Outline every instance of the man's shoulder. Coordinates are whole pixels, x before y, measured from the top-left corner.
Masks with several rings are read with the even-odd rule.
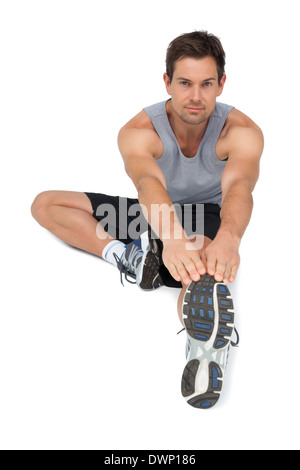
[[[166,105],[167,101],[165,100],[160,102],[159,102],[146,107],[143,109],[150,118],[154,118],[158,116],[160,116],[166,114]]]
[[[154,127],[150,118],[144,110],[142,110],[121,128],[118,135],[118,143],[122,154],[122,149],[127,148],[129,149],[129,153],[140,153],[143,149],[147,148],[151,149],[151,153],[155,159],[161,157],[163,150],[163,145]]]
[[[239,140],[239,141],[246,137],[253,138],[259,141],[263,141],[263,133],[260,127],[248,116],[239,110],[234,107],[230,112],[228,116],[225,124],[220,136],[221,140],[228,145],[232,142]]]
[[[235,153],[239,154],[240,152],[244,155],[261,155],[264,145],[264,137],[261,129],[251,118],[240,111],[234,108],[229,115],[226,125],[227,127],[227,131],[225,139],[229,155]]]
[[[156,103],[152,105],[144,107],[141,111],[137,114],[124,125],[122,129],[146,129],[155,130],[152,120],[154,117],[164,113],[166,101],[161,101],[163,102]]]
[[[227,119],[226,123],[227,131],[231,130],[237,132],[247,128],[262,132],[259,126],[248,116],[239,110],[235,108],[233,108],[230,112]]]
[[[264,145],[264,140],[263,133],[259,126],[248,116],[234,107],[230,112],[220,136],[217,146],[217,154],[221,155],[223,160],[227,155],[227,158],[235,152],[243,154],[249,153],[261,153]]]
[[[142,110],[126,123],[122,128],[123,129],[149,129],[153,128],[151,121],[151,120],[144,110]]]

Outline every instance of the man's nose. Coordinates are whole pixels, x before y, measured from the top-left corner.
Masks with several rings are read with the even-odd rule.
[[[193,87],[191,91],[191,97],[190,97],[193,102],[196,102],[201,101],[201,92],[199,88],[200,87]]]

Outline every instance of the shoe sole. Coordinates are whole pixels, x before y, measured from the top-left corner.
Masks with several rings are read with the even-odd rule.
[[[163,263],[162,257],[162,253],[160,248],[156,240],[151,238],[149,240],[149,247],[150,251],[154,254],[157,260],[159,266],[161,266]]]
[[[219,283],[211,276],[206,274],[197,282],[192,282],[188,287],[184,297],[182,313],[190,345],[190,359],[185,367],[182,378],[182,394],[189,404],[194,407],[204,409],[212,408],[219,400],[223,384],[223,379],[227,361],[231,339],[234,328],[234,315],[232,298],[228,287],[223,283]]]
[[[152,251],[148,251],[143,257],[142,262],[143,268],[141,274],[141,278],[139,281],[137,278],[137,283],[141,289],[146,290],[153,290],[158,288],[162,286],[163,282],[159,272],[159,265],[157,257]]]

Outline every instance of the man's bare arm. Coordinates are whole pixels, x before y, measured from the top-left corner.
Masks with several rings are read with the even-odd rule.
[[[188,284],[193,280],[200,280],[200,274],[205,274],[205,269],[200,257],[198,250],[193,249],[178,219],[172,202],[167,192],[167,188],[165,178],[161,170],[155,160],[156,151],[159,151],[161,142],[155,131],[148,129],[125,128],[120,130],[118,141],[119,146],[124,162],[126,172],[133,182],[138,192],[138,198],[140,203],[146,210],[144,214],[156,235],[162,240],[164,245],[163,256],[164,263],[175,280]],[[166,210],[158,212],[152,209],[155,205],[160,207],[164,206]],[[168,223],[162,223],[166,221],[166,217],[169,217]]]
[[[133,182],[137,190],[139,202],[146,208],[146,216],[154,231],[159,237],[163,238],[163,228],[155,218],[151,219],[151,214],[155,215],[151,208],[153,204],[165,204],[171,207],[172,202],[168,195],[166,182],[163,173],[157,164],[154,157],[156,148],[159,144],[156,141],[156,135],[154,131],[147,129],[125,129],[120,130],[118,141],[119,146],[123,159],[126,172]]]
[[[240,261],[239,254],[239,248],[242,237],[247,227],[251,217],[253,206],[253,202],[252,193],[258,179],[260,158],[263,150],[263,136],[259,128],[255,127],[238,127],[233,129],[229,138],[232,143],[230,147],[229,158],[222,176],[222,190],[223,196],[221,214],[221,225],[216,237],[212,243],[208,246],[203,255],[203,258],[206,264],[208,273],[214,276],[217,281],[233,282],[236,276]]]

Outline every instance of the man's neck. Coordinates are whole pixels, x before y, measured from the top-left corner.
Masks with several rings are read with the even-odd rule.
[[[171,101],[168,101],[166,106],[167,114],[171,127],[174,133],[177,140],[186,144],[191,143],[200,143],[204,136],[208,125],[209,119],[197,125],[185,123],[174,111],[172,107]]]

